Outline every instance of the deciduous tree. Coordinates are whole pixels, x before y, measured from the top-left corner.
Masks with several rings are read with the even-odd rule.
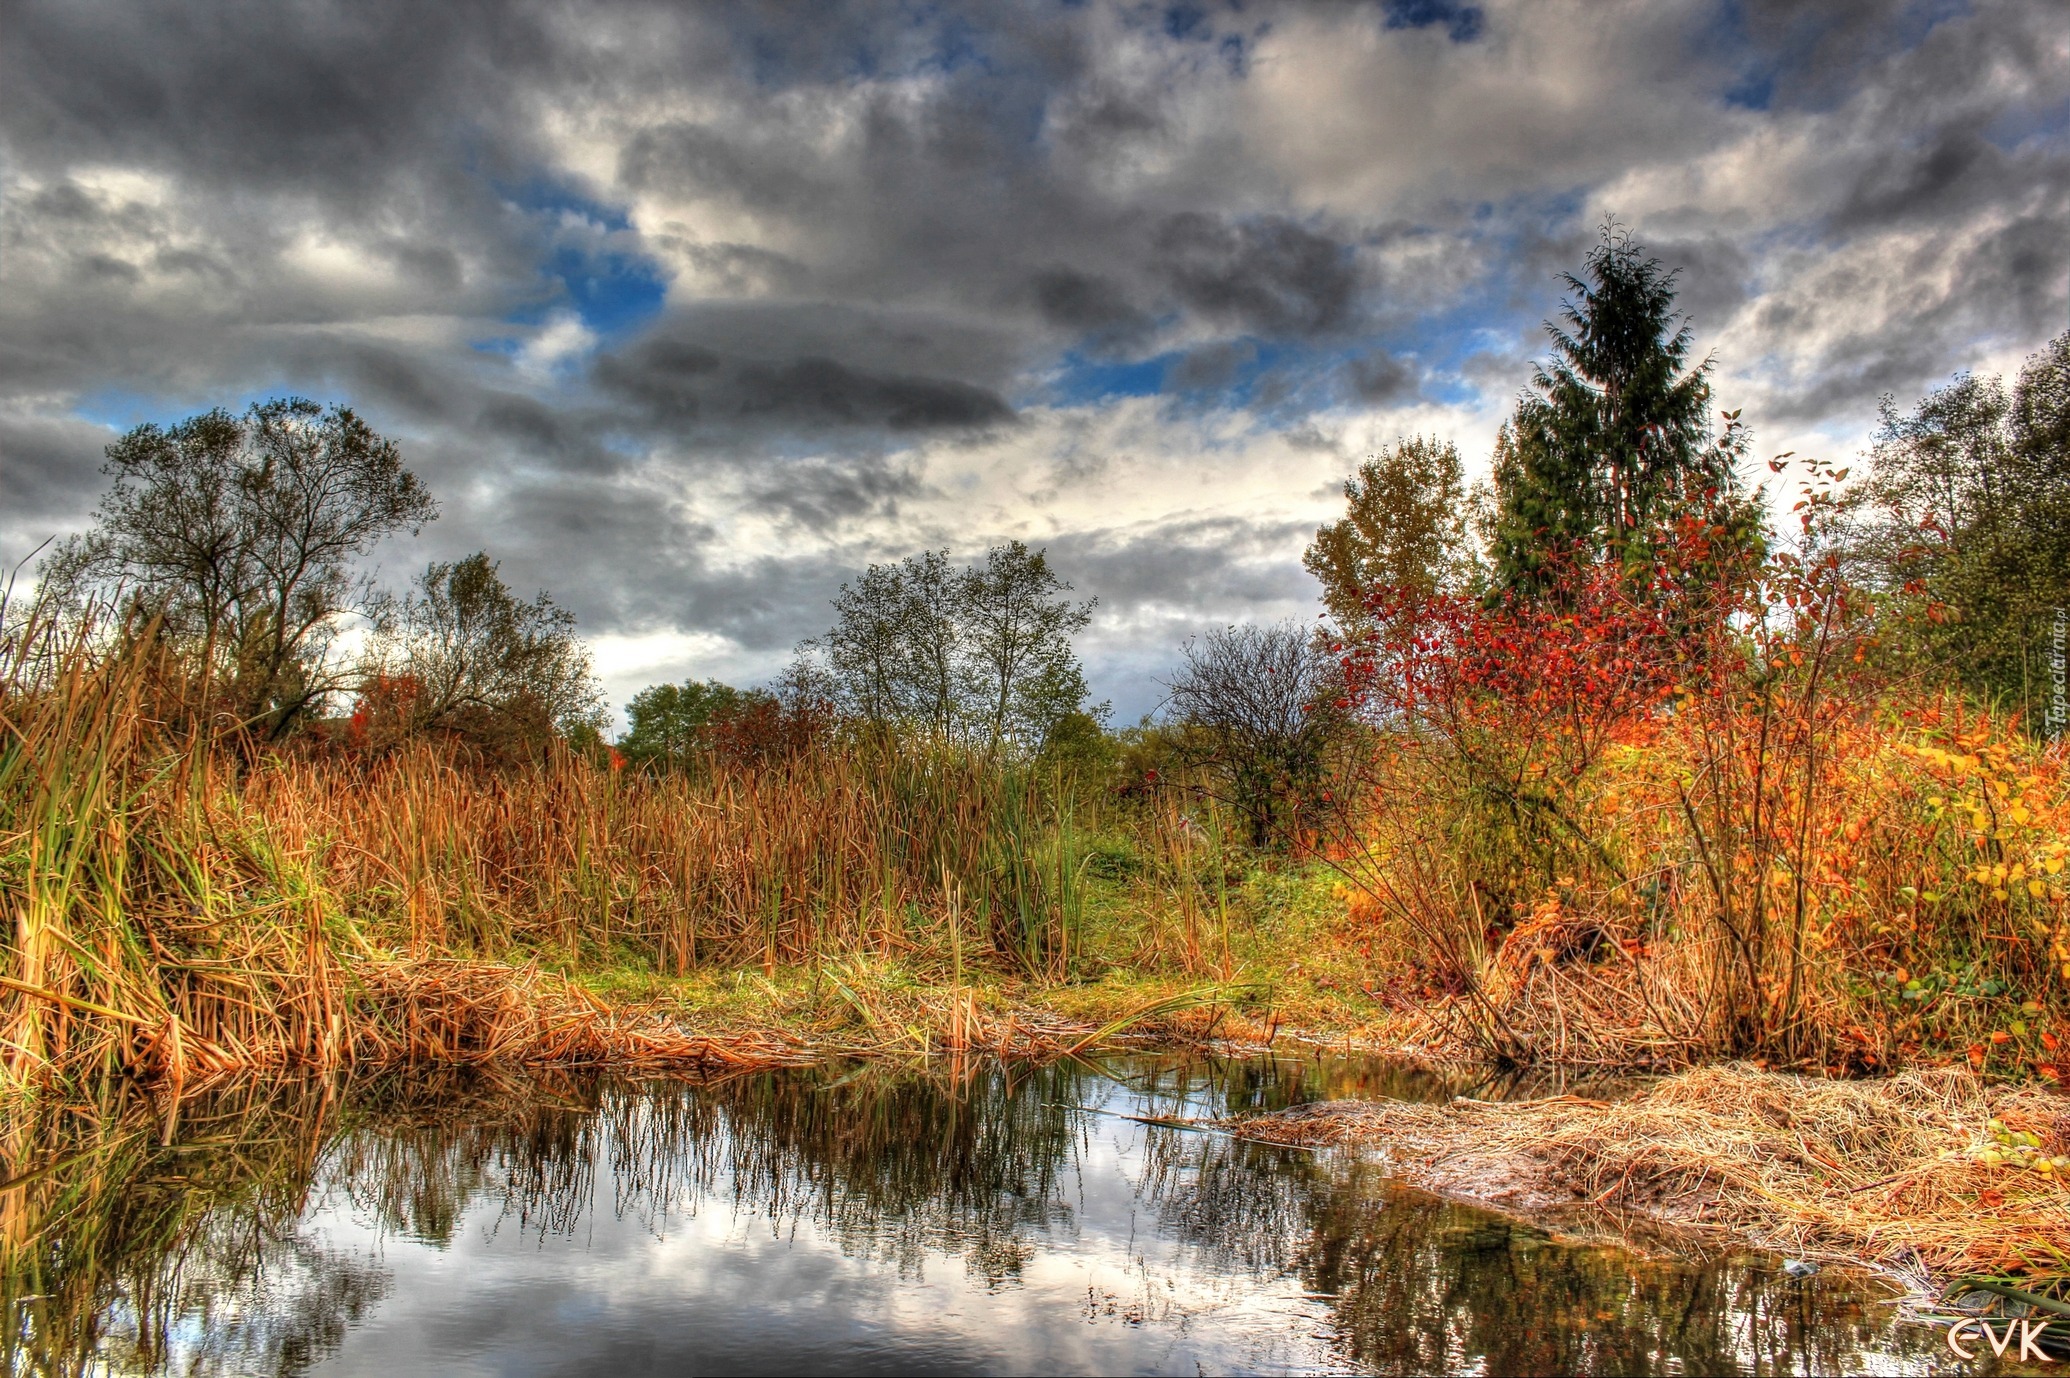
[[[357,565],[385,536],[419,529],[436,516],[436,504],[403,464],[399,449],[349,410],[295,398],[257,404],[239,418],[219,408],[174,424],[137,426],[108,448],[104,471],[113,480],[89,531],[60,547],[43,569],[46,586],[75,601],[117,593],[160,618],[167,634],[194,654],[217,707],[276,738],[310,715],[344,680],[332,647],[347,614],[366,606],[372,590]]]
[[[407,595],[377,608],[374,652],[381,673],[415,685],[407,721],[409,729],[439,728],[458,732],[499,750],[534,749],[552,732],[593,734],[600,726],[604,706],[587,650],[575,633],[575,618],[543,592],[527,603],[513,595],[486,554],[477,553],[459,561],[431,563]]]
[[[1049,567],[1045,554],[1015,540],[989,550],[985,563],[967,571],[960,582],[958,605],[963,657],[972,686],[976,731],[988,747],[1008,742],[1039,750],[1057,724],[1078,709],[1088,695],[1086,682],[1071,640],[1089,624],[1094,603],[1073,604],[1065,596],[1071,589]]]
[[[741,712],[759,697],[755,691],[744,692],[714,679],[651,686],[634,695],[627,707],[628,731],[616,744],[626,759],[637,763],[680,767],[692,760],[695,753],[709,744],[712,726]]]
[[[2070,608],[2070,333],[2027,362],[2009,392],[2000,378],[1963,374],[1903,414],[1885,397],[1868,480],[1849,499],[1856,518],[1849,550],[1860,577],[1886,599],[1884,650],[1902,665],[1951,670],[1970,689],[1991,699],[2032,706],[2048,693],[2049,640],[2058,610]]]
[[[910,731],[985,747],[1039,752],[1051,728],[1083,705],[1087,685],[1070,639],[1089,622],[1093,603],[1073,604],[1066,596],[1071,588],[1053,573],[1043,553],[1016,540],[990,550],[983,564],[957,571],[945,552],[923,552],[894,564],[874,565],[835,596],[836,625],[807,648],[824,657],[836,698],[846,714],[879,730]]]
[[[1399,441],[1382,454],[1368,458],[1343,486],[1348,510],[1343,518],[1319,528],[1304,556],[1304,565],[1322,584],[1324,602],[1335,625],[1348,638],[1371,631],[1367,592],[1377,586],[1416,588],[1432,594],[1455,591],[1473,582],[1477,570],[1468,531],[1469,502],[1459,452],[1454,444],[1434,438],[1414,437]]]

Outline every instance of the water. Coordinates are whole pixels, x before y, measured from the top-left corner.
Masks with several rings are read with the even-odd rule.
[[[1875,1284],[1830,1273],[1794,1280],[1769,1255],[1643,1256],[1613,1243],[1566,1236],[1400,1187],[1357,1156],[1271,1148],[1125,1118],[1218,1115],[1334,1094],[1441,1096],[1459,1088],[1388,1064],[1293,1060],[1220,1063],[1133,1058],[1093,1067],[904,1070],[849,1066],[738,1077],[718,1084],[460,1080],[377,1083],[338,1097],[319,1087],[245,1087],[184,1108],[179,1122],[81,1141],[61,1122],[7,1153],[15,1168],[41,1151],[71,1158],[0,1197],[8,1242],[9,1371],[513,1375],[876,1372],[1880,1373],[1950,1371],[1936,1331],[1900,1322]]]

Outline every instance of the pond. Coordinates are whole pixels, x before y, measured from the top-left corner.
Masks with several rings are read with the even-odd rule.
[[[825,1066],[700,1083],[462,1077],[236,1087],[187,1103],[173,1124],[142,1116],[89,1134],[80,1115],[17,1131],[5,1154],[15,1182],[1,1193],[10,1372],[518,1375],[877,1372],[1878,1373],[1948,1371],[1938,1331],[1901,1321],[1876,1284],[1830,1272],[1796,1279],[1767,1254],[1659,1255],[1517,1221],[1399,1186],[1357,1155],[1272,1148],[1130,1118],[1198,1118],[1334,1095],[1437,1097],[1461,1088],[1395,1065],[1325,1058],[1228,1061],[1128,1056],[1093,1065]]]

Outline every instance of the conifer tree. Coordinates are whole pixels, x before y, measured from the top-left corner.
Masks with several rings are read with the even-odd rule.
[[[1561,324],[1547,324],[1555,348],[1499,438],[1493,471],[1494,509],[1486,536],[1498,586],[1526,591],[1541,590],[1549,561],[1607,556],[1632,570],[1650,566],[1655,539],[1694,503],[1740,543],[1755,540],[1759,511],[1741,495],[1736,466],[1745,442],[1734,413],[1723,435],[1714,440],[1710,425],[1710,360],[1690,364],[1692,332],[1674,310],[1676,276],[1616,225],[1607,223],[1580,276],[1565,276],[1572,293]]]

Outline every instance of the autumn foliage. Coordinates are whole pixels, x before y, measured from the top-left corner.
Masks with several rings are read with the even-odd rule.
[[[1372,591],[1376,635],[1342,648],[1348,683],[1373,731],[1358,821],[1338,847],[1359,914],[1394,941],[1390,959],[1427,975],[1450,1031],[1502,1058],[1676,1064],[1724,1053],[1859,1071],[1944,1055],[2054,1075],[2070,978],[2070,939],[2061,880],[2070,812],[2062,755],[2006,720],[1877,670],[1878,605],[1850,586],[1825,535],[1841,473],[1813,464],[1800,490],[1797,543],[1719,570],[1708,586],[1681,575],[1718,552],[1701,520],[1683,522],[1670,560],[1642,575],[1602,559],[1559,562],[1547,597],[1479,597],[1383,587]]]

